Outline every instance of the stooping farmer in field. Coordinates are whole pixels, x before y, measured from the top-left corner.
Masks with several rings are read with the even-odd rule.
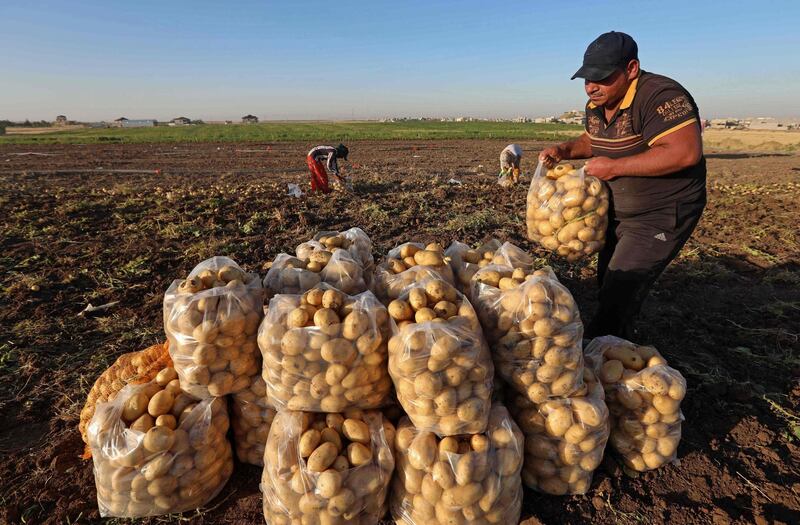
[[[320,145],[315,147],[310,150],[307,156],[307,163],[311,176],[311,185],[312,191],[321,191],[328,194],[331,190],[329,186],[328,174],[326,168],[331,171],[335,178],[334,189],[344,189],[346,179],[340,174],[337,162],[338,157],[346,160],[349,152],[348,148],[344,144],[340,144],[336,147]]]
[[[500,155],[500,166],[501,170],[499,176],[498,183],[502,186],[509,186],[518,182],[520,173],[520,164],[523,152],[521,147],[516,144],[510,144],[503,149]]]
[[[585,165],[585,173],[605,181],[611,193],[611,206],[605,246],[599,255],[597,274],[600,287],[598,312],[586,330],[587,337],[610,334],[631,339],[634,333],[633,324],[649,291],[660,274],[677,255],[698,223],[706,203],[706,163],[703,154],[698,108],[690,94],[673,79],[640,70],[638,46],[629,35],[613,31],[602,35],[588,46],[581,67],[572,78],[584,78],[587,96],[585,131],[579,138],[547,148],[541,152],[540,159],[551,167],[562,160],[590,158]]]

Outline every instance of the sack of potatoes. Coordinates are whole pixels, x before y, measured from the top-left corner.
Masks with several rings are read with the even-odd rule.
[[[605,403],[602,385],[594,379],[594,374],[586,368],[586,386],[580,394],[560,399],[551,399],[540,404],[532,403],[525,395],[516,395],[511,405],[513,415],[525,436],[525,462],[522,474],[523,483],[531,489],[552,495],[583,494],[589,490],[594,472],[602,460],[610,429],[608,408]]]
[[[584,174],[583,168],[575,170],[571,164],[559,164],[549,171],[540,160],[533,177],[527,196],[526,226],[528,238],[572,262],[600,251],[604,245],[606,230],[608,223],[609,193],[603,182],[594,177]]]
[[[317,524],[322,525],[376,525],[386,513],[386,495],[395,464],[393,446],[395,430],[393,425],[377,411],[350,410],[343,413],[316,413],[292,411],[279,411],[270,430],[265,453],[261,486],[264,515],[268,525]]]
[[[463,293],[469,293],[469,287],[472,275],[480,268],[490,263],[494,253],[501,245],[500,241],[496,239],[492,239],[479,247],[474,249],[468,245],[459,241],[453,241],[444,252],[446,257],[450,258],[450,266],[453,271],[457,288]]]
[[[681,435],[681,423],[684,418],[680,409],[680,404],[686,393],[686,382],[680,372],[668,366],[666,361],[654,347],[638,345],[613,336],[604,336],[593,339],[585,350],[587,362],[594,370],[605,388],[607,402],[611,416],[611,445],[629,468],[640,472],[655,469],[676,459]]]
[[[140,517],[181,512],[205,505],[221,491],[233,471],[233,458],[230,444],[226,438],[229,422],[224,398],[196,399],[181,390],[176,371],[172,367],[163,369],[150,383],[126,386],[113,401],[99,404],[88,428],[89,444],[91,448],[100,515],[104,517]]]
[[[359,262],[364,270],[366,275],[371,275],[374,271],[373,243],[366,233],[360,227],[354,227],[347,230],[339,232],[333,231],[320,231],[312,239],[323,245],[325,249],[332,250],[335,248],[340,248],[348,251],[355,260]]]
[[[250,388],[232,395],[230,399],[231,407],[231,424],[234,436],[234,444],[238,459],[242,462],[260,466],[263,466],[264,449],[270,428],[276,412],[267,399],[266,385],[262,377],[258,375],[253,378]]]
[[[275,294],[301,294],[322,283],[328,284],[348,294],[357,294],[367,290],[363,267],[346,250],[338,249],[331,251],[324,249],[318,249],[307,252],[307,259],[303,259],[286,254],[280,254],[275,258],[264,279],[263,283],[269,297]]]
[[[419,282],[389,304],[388,311],[392,321],[392,336],[388,343],[389,359],[389,372],[393,381],[398,400],[416,428],[444,436],[484,432],[490,409],[494,369],[489,350],[470,302],[449,283],[438,277]]]
[[[385,402],[391,390],[392,383],[387,370],[387,344],[391,333],[387,310],[370,291],[351,296],[323,283],[301,295],[277,295],[271,299],[267,314],[259,329],[258,344],[263,356],[263,374],[269,400],[276,409],[302,410],[320,412],[339,412],[352,408],[377,408]]]
[[[584,364],[581,350],[583,327],[577,306],[569,290],[559,282],[549,266],[529,273],[521,268],[501,265],[489,265],[479,270],[473,277],[471,297],[491,347],[497,373],[517,391],[524,394],[534,403],[542,403],[552,397],[566,397],[581,387]]]
[[[244,390],[250,386],[253,376],[260,372],[260,356],[256,343],[256,334],[263,315],[264,292],[258,275],[244,272],[234,261],[226,257],[213,257],[196,266],[186,279],[173,281],[164,297],[164,325],[169,344],[169,350],[183,390],[198,398],[219,397]]]
[[[168,350],[168,343],[159,343],[140,351],[123,354],[107,369],[99,376],[88,393],[86,402],[80,414],[79,423],[79,430],[83,440],[87,445],[83,458],[88,459],[92,456],[88,444],[87,427],[94,414],[96,404],[113,400],[121,389],[130,383],[142,383],[151,381],[162,368],[173,366]]]
[[[442,278],[451,284],[455,284],[455,279],[448,259],[445,255],[442,245],[438,243],[425,244],[413,242],[409,242],[398,246],[389,251],[386,257],[376,268],[373,285],[377,291],[376,295],[383,298],[387,296],[390,289],[396,290],[402,288],[396,281],[403,280],[402,274],[412,268],[425,267],[435,271]],[[404,280],[408,283],[408,277]]]
[[[398,426],[395,444],[397,466],[390,503],[391,516],[397,524],[417,525],[486,524],[515,524],[519,522],[523,494],[520,473],[523,463],[523,435],[504,406],[495,403],[491,409],[487,429],[479,433],[439,438],[432,432],[417,430],[406,417]]]
[[[376,296],[386,305],[393,300],[399,298],[408,288],[428,279],[442,279],[439,272],[427,266],[415,266],[398,274],[388,274],[385,271],[380,279],[375,279],[373,283],[373,290]]]

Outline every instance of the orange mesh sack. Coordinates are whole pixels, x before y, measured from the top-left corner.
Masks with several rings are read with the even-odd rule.
[[[83,441],[88,444],[87,427],[95,411],[95,404],[113,400],[119,391],[128,384],[146,383],[153,379],[162,369],[173,366],[168,350],[168,342],[151,346],[143,350],[124,354],[99,376],[90,390],[85,404],[80,415],[79,428]],[[92,456],[87,447],[86,459]]]

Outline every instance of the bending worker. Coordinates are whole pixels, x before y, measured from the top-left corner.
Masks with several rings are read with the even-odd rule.
[[[521,147],[517,144],[510,144],[503,149],[500,155],[500,164],[501,170],[499,176],[499,183],[504,186],[517,183],[519,179],[520,171],[520,164],[523,153]],[[512,182],[508,182],[510,176]]]
[[[693,97],[679,84],[670,78],[640,70],[637,44],[629,35],[617,32],[604,33],[588,46],[581,67],[572,78],[583,77],[587,96],[585,131],[579,138],[547,148],[541,152],[540,159],[551,167],[562,160],[589,158],[585,166],[586,173],[606,182],[611,194],[611,205],[605,246],[599,255],[597,274],[600,288],[598,312],[586,330],[587,336],[614,335],[628,339],[634,336],[634,324],[643,302],[657,278],[676,256],[697,225],[706,203],[706,165],[702,147],[699,113]]]
[[[336,147],[326,146],[323,145],[317,146],[310,150],[307,156],[307,163],[311,176],[311,187],[312,191],[321,191],[328,194],[331,190],[329,186],[328,174],[326,168],[331,171],[336,179],[334,183],[334,188],[343,188],[346,179],[340,174],[337,162],[338,157],[346,160],[349,152],[348,148],[344,144],[340,144]]]

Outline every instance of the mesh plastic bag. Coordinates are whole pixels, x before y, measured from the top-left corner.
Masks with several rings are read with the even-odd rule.
[[[327,285],[320,285],[302,295],[277,295],[270,300],[269,310],[259,330],[258,343],[263,356],[263,374],[270,402],[278,409],[337,412],[352,408],[377,408],[385,402],[393,385],[386,369],[387,350],[390,328],[386,309],[370,291],[351,297]]]
[[[135,384],[149,382],[164,368],[173,366],[168,350],[168,343],[160,343],[140,351],[123,354],[107,369],[100,375],[88,393],[86,402],[81,412],[79,422],[79,428],[83,441],[88,444],[88,438],[86,429],[95,411],[95,404],[113,400],[117,393],[129,383]],[[84,456],[87,460],[91,454],[88,446]]]
[[[527,196],[527,211],[526,215],[527,235],[529,239],[535,241],[547,249],[567,258],[571,262],[600,251],[604,244],[606,230],[608,223],[609,193],[606,187],[599,179],[584,174],[583,168],[576,170],[569,164],[562,164],[549,171],[540,160],[532,179]]]
[[[562,397],[570,395],[581,387],[584,362],[581,350],[583,327],[577,306],[568,289],[561,284],[549,267],[527,274],[520,268],[514,269],[510,266],[490,265],[481,269],[473,276],[471,296],[492,349],[498,375],[513,386],[515,390],[526,395],[533,403],[541,403],[552,397]]]
[[[263,313],[263,290],[258,275],[245,273],[234,261],[226,257],[213,257],[197,265],[185,280],[173,280],[164,297],[164,326],[169,342],[169,349],[183,389],[197,398],[217,397],[249,389],[253,376],[260,372],[260,356],[256,342],[256,335]]]
[[[494,370],[490,354],[474,311],[468,300],[450,284],[439,278],[426,280],[410,288],[389,304],[388,311],[392,319],[393,335],[389,342],[389,369],[400,404],[418,429],[433,432],[441,436],[484,432],[489,414]]]
[[[411,268],[420,267],[426,267],[436,272],[442,278],[451,284],[455,284],[455,279],[447,257],[445,256],[443,247],[437,243],[431,243],[426,246],[421,243],[409,242],[400,245],[389,251],[386,258],[377,266],[374,277],[375,281],[374,286],[377,291],[376,295],[380,297],[387,295],[386,291],[391,288],[398,289],[397,285],[391,286],[397,274],[402,274]]]
[[[332,252],[327,250],[316,250],[307,252],[308,259],[304,260],[287,254],[280,254],[276,257],[264,279],[264,286],[267,290],[269,296],[276,294],[300,294],[324,282],[338,289],[343,292],[351,295],[367,291],[367,285],[361,265],[345,249],[336,249]]]
[[[268,525],[286,525],[312,523],[338,525],[376,525],[385,514],[387,490],[395,463],[392,446],[395,429],[379,412],[355,410],[344,414],[330,414],[284,411],[278,413],[271,428],[265,454],[261,486],[264,516]]]
[[[229,422],[224,399],[216,398],[198,401],[180,390],[177,383],[160,384],[158,380],[145,384],[126,386],[112,402],[98,404],[88,429],[89,442],[92,452],[99,510],[102,517],[139,517],[174,513],[197,508],[212,500],[225,485],[233,470],[232,450],[226,438]],[[178,375],[171,369],[174,378]]]
[[[513,414],[525,436],[525,461],[522,478],[525,485],[535,490],[553,495],[584,494],[589,490],[594,472],[602,460],[610,429],[608,408],[605,403],[602,385],[594,380],[594,373],[586,369],[587,378],[585,391],[567,398],[550,400],[538,405],[531,402],[526,396],[516,395],[511,405]]]
[[[519,522],[523,495],[520,474],[523,462],[523,436],[503,405],[493,404],[485,433],[439,438],[433,433],[417,430],[406,417],[398,427],[396,440],[397,470],[393,485],[390,506],[395,523],[409,525],[492,524],[515,524]]]
[[[240,462],[263,466],[264,449],[270,428],[276,412],[267,399],[265,382],[261,376],[256,376],[248,389],[234,394],[230,397],[231,413],[231,423],[234,435],[234,444]]]
[[[681,438],[681,423],[684,418],[680,409],[680,404],[686,394],[686,381],[680,373],[666,364],[665,360],[654,347],[637,345],[613,336],[604,336],[593,339],[586,349],[587,361],[603,383],[611,418],[611,432],[610,443],[629,468],[638,471],[652,470],[675,460],[677,456],[677,448]]]

